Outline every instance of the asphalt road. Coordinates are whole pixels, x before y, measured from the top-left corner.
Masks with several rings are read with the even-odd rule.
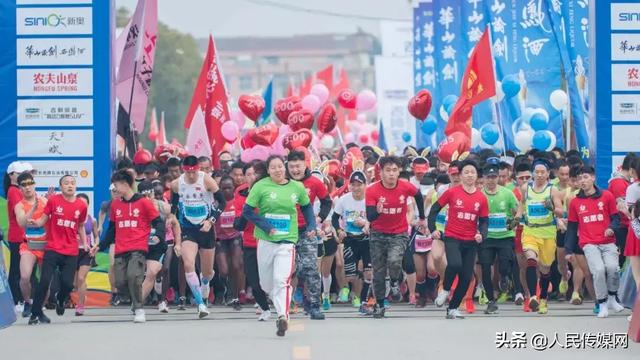
[[[53,311],[47,312],[53,322],[49,325],[28,326],[25,319],[0,332],[0,354],[2,359],[92,359],[193,359],[197,358],[245,360],[252,359],[351,359],[355,360],[396,359],[551,359],[640,359],[640,344],[629,341],[626,349],[620,343],[613,349],[576,349],[575,346],[614,345],[608,337],[616,338],[615,333],[627,334],[629,309],[605,319],[598,319],[592,314],[590,305],[575,306],[565,303],[551,303],[548,315],[525,313],[513,305],[502,305],[500,314],[488,316],[479,311],[463,320],[444,320],[444,310],[431,306],[419,310],[407,305],[394,305],[387,313],[387,318],[380,320],[359,316],[356,310],[346,305],[332,307],[325,321],[312,321],[300,314],[293,314],[286,337],[278,338],[275,334],[275,321],[257,323],[253,306],[238,312],[226,307],[212,307],[210,317],[196,321],[195,308],[184,311],[171,310],[170,314],[161,314],[151,308],[147,309],[147,324],[134,324],[127,308],[105,309],[88,309],[84,317],[75,317],[69,309],[64,317],[57,317]],[[508,346],[523,345],[527,348],[497,348],[497,339]],[[506,338],[498,338],[500,332],[506,332]],[[549,350],[549,346],[557,337],[557,341]],[[544,337],[549,341],[545,347]]]

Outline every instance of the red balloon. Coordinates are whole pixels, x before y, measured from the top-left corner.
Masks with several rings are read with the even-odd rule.
[[[360,148],[356,147],[351,147],[345,154],[342,161],[342,165],[341,169],[342,173],[342,177],[345,179],[349,179],[353,171],[353,165],[354,161],[358,160],[364,162],[364,157]]]
[[[136,165],[145,165],[149,163],[153,160],[153,156],[152,155],[148,150],[142,148],[138,148],[140,149],[134,154],[133,159],[133,163]]]
[[[334,105],[330,103],[328,103],[323,106],[318,115],[317,126],[319,132],[324,133],[330,133],[335,127],[337,123],[336,109]]]
[[[303,129],[287,134],[283,139],[283,146],[289,150],[293,150],[299,147],[308,147],[311,143],[313,136],[309,129]]]
[[[363,144],[368,142],[369,138],[366,134],[361,134],[359,137],[359,138],[360,143],[364,143]]]
[[[333,160],[329,160],[325,168],[324,169],[324,174],[327,176],[331,177],[334,181],[338,181],[338,180],[341,176],[341,165],[339,161],[335,159],[331,159]]]
[[[378,141],[379,139],[379,134],[378,130],[373,130],[370,135],[371,139],[374,141]]]
[[[254,95],[241,95],[238,101],[238,105],[243,114],[253,121],[256,122],[263,112],[265,108],[265,101],[260,96]]]
[[[291,112],[288,118],[287,122],[290,128],[294,132],[301,129],[311,129],[314,122],[314,118],[313,113],[305,109],[300,110]]]
[[[250,134],[251,136],[251,130],[248,132],[241,138],[240,143],[241,147],[245,150],[253,147],[257,144],[252,140],[251,139]]]
[[[338,101],[341,106],[342,107],[346,109],[355,109],[357,96],[351,89],[344,89],[338,93]]]
[[[256,144],[270,147],[275,141],[278,136],[279,132],[278,127],[273,123],[267,123],[269,124],[250,130],[249,133],[250,139]]]
[[[301,110],[302,106],[300,102],[300,98],[296,96],[291,96],[286,98],[277,100],[274,107],[274,112],[276,116],[283,124],[287,124],[289,116],[292,112]]]
[[[169,144],[164,144],[156,147],[154,151],[154,155],[155,159],[161,163],[165,163],[170,157],[178,157],[183,158],[189,155],[187,151],[181,145]]]
[[[454,132],[441,142],[438,147],[438,156],[440,160],[446,163],[449,163],[456,159],[463,153],[469,151],[471,145],[471,141],[466,135],[461,132]]]
[[[425,89],[418,92],[415,96],[411,98],[408,104],[408,110],[410,114],[419,120],[422,121],[426,119],[431,109],[432,105],[432,97],[429,91]]]

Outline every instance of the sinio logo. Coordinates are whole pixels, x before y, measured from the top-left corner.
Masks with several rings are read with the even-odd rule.
[[[65,18],[58,14],[51,14],[46,17],[26,17],[24,21],[25,26],[45,26],[56,27],[61,26],[66,27]]]
[[[618,20],[622,22],[640,22],[640,12],[622,12],[618,14]]]

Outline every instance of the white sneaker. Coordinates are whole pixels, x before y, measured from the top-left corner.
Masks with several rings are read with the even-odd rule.
[[[623,306],[620,304],[618,302],[615,296],[609,295],[606,306],[610,309],[617,313],[618,313],[624,310],[624,306]]]
[[[262,312],[258,318],[258,321],[267,321],[270,319],[271,315],[271,314],[270,310],[264,310],[266,311],[262,311]]]
[[[443,290],[439,292],[437,298],[435,299],[435,303],[437,307],[442,307],[445,303],[448,297],[449,293],[449,291],[448,291]]]
[[[599,311],[597,315],[598,318],[605,318],[609,316],[608,307],[606,304],[602,304],[602,302],[599,307]]]
[[[446,319],[463,319],[465,318],[460,312],[458,309],[447,309]]]
[[[158,305],[158,311],[162,313],[167,313],[169,312],[169,308],[167,302],[165,301],[161,301]]]
[[[481,297],[482,293],[483,289],[484,290],[482,286],[477,286],[473,297],[476,298],[477,298]]]
[[[517,293],[515,296],[514,303],[517,305],[522,305],[524,302],[524,297],[522,293]]]
[[[203,318],[208,316],[209,314],[209,312],[206,306],[207,305],[201,304],[199,305],[198,306],[198,318],[202,319]]]
[[[135,314],[133,322],[136,323],[145,323],[146,321],[145,313],[143,309],[137,309],[136,311],[135,309]]]
[[[15,306],[15,313],[17,314],[21,314],[24,310],[24,303],[22,302],[18,302]]]

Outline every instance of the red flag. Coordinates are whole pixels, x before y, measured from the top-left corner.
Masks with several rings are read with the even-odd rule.
[[[158,125],[156,111],[155,106],[152,110],[151,115],[149,131],[147,135],[148,139],[151,141],[155,141],[156,138],[158,134]]]
[[[496,95],[496,84],[488,26],[484,33],[474,48],[469,58],[465,72],[462,80],[460,96],[453,109],[450,116],[446,127],[444,131],[446,135],[450,135],[455,132],[461,132],[471,139],[471,130],[472,112],[473,106],[491,97]]]
[[[333,85],[333,65],[329,65],[324,69],[321,70],[316,73],[316,82],[318,83],[322,83],[330,90],[332,89]]]
[[[161,112],[161,117],[159,129],[156,137],[155,140],[156,147],[162,145],[166,144],[166,139],[167,139],[166,135],[165,124],[164,111]]]
[[[217,60],[215,47],[212,36],[210,34],[208,48],[194,92],[189,110],[185,120],[184,127],[189,128],[198,108],[203,109],[208,136],[212,147],[212,159],[215,167],[219,167],[219,154],[225,145],[225,141],[221,133],[221,127],[222,123],[230,119],[228,104],[228,97],[226,89]]]
[[[293,83],[290,82],[287,89],[286,96],[286,97],[290,97],[295,95],[296,93],[295,87]]]
[[[299,91],[300,93],[299,94],[300,98],[301,98],[309,94],[312,86],[313,84],[313,75],[310,75],[300,87]]]

